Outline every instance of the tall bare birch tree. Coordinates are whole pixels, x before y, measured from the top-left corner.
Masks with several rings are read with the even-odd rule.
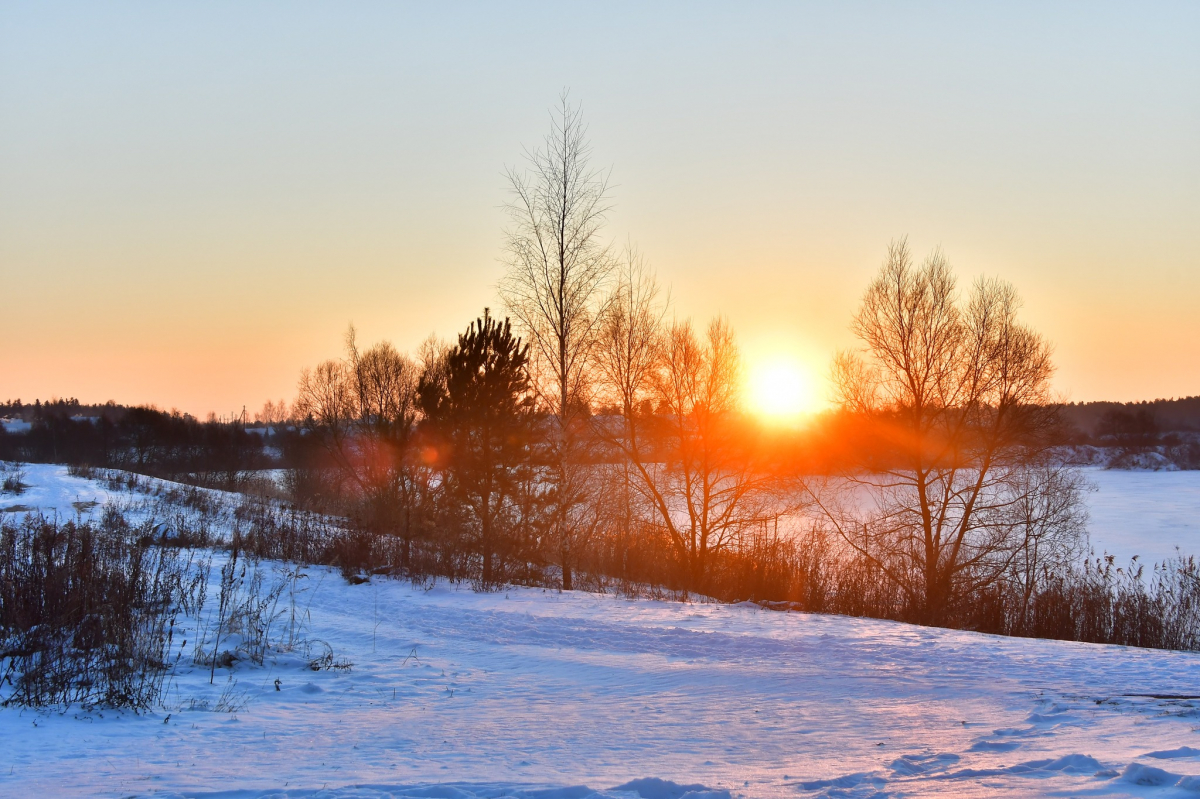
[[[511,194],[505,258],[508,269],[498,288],[512,317],[517,320],[531,346],[536,386],[542,405],[556,420],[553,460],[554,471],[552,536],[558,548],[564,590],[571,587],[572,549],[578,529],[572,516],[588,490],[588,476],[579,467],[578,437],[572,428],[590,400],[588,364],[614,264],[609,245],[600,236],[610,205],[607,173],[591,166],[591,151],[579,106],[572,106],[565,91],[552,115],[552,129],[539,148],[526,151],[526,168],[507,171]]]

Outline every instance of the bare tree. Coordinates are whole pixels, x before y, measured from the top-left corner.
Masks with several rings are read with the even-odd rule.
[[[411,560],[411,548],[419,527],[417,515],[426,475],[421,463],[411,450],[416,423],[419,416],[417,394],[420,368],[410,357],[399,352],[388,342],[381,342],[361,353],[355,343],[355,330],[351,328],[347,337],[347,354],[357,405],[358,451],[358,481],[367,496],[370,523],[379,532],[399,537],[402,542],[402,566],[409,567]]]
[[[363,352],[358,349],[353,326],[346,337],[346,358],[341,361],[327,361],[302,373],[295,413],[318,439],[333,462],[341,483],[352,488],[351,493],[363,502],[364,521],[377,532],[398,536],[403,542],[402,556],[407,567],[417,526],[415,514],[423,481],[419,459],[410,450],[418,414],[417,387],[420,370],[415,362],[384,341]]]
[[[664,318],[670,301],[660,298],[661,290],[640,252],[628,245],[620,262],[616,287],[599,319],[598,334],[593,360],[597,380],[603,391],[603,398],[619,410],[625,425],[630,426],[624,435],[636,439],[637,416],[649,399],[654,375],[661,361]]]
[[[506,245],[507,273],[498,286],[504,301],[531,344],[536,389],[543,405],[557,421],[553,455],[555,507],[553,535],[559,546],[564,589],[571,588],[571,553],[575,537],[571,516],[588,491],[588,474],[579,468],[579,441],[572,427],[591,399],[587,368],[613,265],[609,246],[600,237],[610,206],[607,174],[590,166],[591,151],[579,106],[572,106],[565,91],[552,117],[552,129],[540,148],[527,151],[527,169],[507,172],[513,199],[506,206],[510,220]]]
[[[306,368],[302,371],[298,387],[298,395],[294,405],[294,412],[309,429],[321,429],[329,435],[326,446],[332,456],[340,461],[339,467],[348,468],[345,458],[347,454],[345,443],[351,432],[351,426],[354,420],[355,400],[350,371],[344,362],[330,359],[321,363],[313,369]]]
[[[1006,578],[1019,557],[1040,556],[1078,531],[1079,497],[1047,452],[1058,419],[1050,394],[1051,348],[1038,334],[1016,320],[1020,302],[1012,286],[995,280],[979,280],[963,303],[952,270],[941,252],[935,252],[920,265],[913,264],[905,241],[894,243],[880,272],[867,291],[852,327],[863,348],[838,356],[833,370],[840,404],[869,433],[870,447],[833,483],[810,485],[828,524],[855,551],[866,558],[903,591],[914,613],[926,623],[947,623],[965,598]]]
[[[730,326],[720,317],[710,322],[704,342],[698,340],[689,322],[675,323],[659,336],[660,323],[653,302],[652,284],[641,282],[641,288],[626,288],[622,302],[630,311],[614,310],[606,327],[603,373],[612,389],[621,396],[624,428],[614,439],[623,450],[633,471],[632,484],[654,524],[667,533],[686,569],[686,586],[701,593],[707,590],[712,558],[739,545],[743,537],[780,512],[775,480],[758,462],[739,422],[740,357]],[[643,396],[657,405],[658,415],[651,416],[644,408]]]
[[[357,347],[355,329],[351,327],[347,335],[347,358],[354,393],[357,404],[356,415],[360,424],[381,439],[403,439],[409,434],[417,416],[416,390],[419,373],[418,366],[411,358],[398,352],[390,342],[381,342],[362,353]]]
[[[277,403],[268,399],[264,404],[263,407],[259,412],[255,414],[255,421],[270,427],[284,423],[289,417],[289,410],[285,399],[280,399]]]
[[[1048,575],[1065,575],[1086,552],[1088,539],[1086,530],[1087,512],[1081,495],[1092,488],[1078,470],[1057,468],[1053,460],[1044,458],[1033,464],[1020,475],[1014,494],[1016,498],[1011,512],[1012,536],[1018,546],[1010,567],[1010,579],[1018,594],[1020,603],[1015,613],[1014,626],[1018,631],[1028,631],[1031,601]]]
[[[653,417],[653,379],[661,363],[663,324],[669,301],[662,297],[655,277],[643,258],[632,245],[627,245],[619,266],[616,286],[601,316],[593,359],[599,398],[602,404],[617,413],[605,413],[593,418],[593,432],[610,450],[621,454],[601,475],[603,486],[593,506],[601,510],[612,533],[626,540],[655,510],[645,502],[641,488],[642,476],[633,465],[645,448],[643,421]]]

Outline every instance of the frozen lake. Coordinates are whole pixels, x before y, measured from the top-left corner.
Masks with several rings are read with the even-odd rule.
[[[1151,563],[1175,556],[1177,547],[1185,554],[1200,555],[1200,471],[1158,472],[1140,472],[1087,468],[1084,473],[1096,488],[1088,497],[1091,518],[1089,523],[1092,545],[1098,554],[1105,552],[1116,555],[1119,564],[1138,554],[1143,562]]]

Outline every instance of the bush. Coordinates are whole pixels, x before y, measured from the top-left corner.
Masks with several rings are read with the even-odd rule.
[[[0,493],[8,493],[18,495],[22,494],[27,487],[24,483],[25,473],[22,463],[14,463],[5,468],[0,464],[0,469],[4,474],[3,480],[0,484]]]
[[[0,703],[34,707],[77,703],[146,711],[157,701],[169,668],[175,624],[180,615],[191,612],[199,594],[199,582],[186,551],[148,545],[149,529],[130,527],[119,514],[106,514],[100,524],[61,522],[30,514],[22,522],[0,524]]]

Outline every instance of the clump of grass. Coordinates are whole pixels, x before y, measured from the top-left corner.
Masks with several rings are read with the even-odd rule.
[[[193,611],[200,589],[190,552],[146,545],[146,531],[127,524],[118,514],[106,514],[99,523],[65,522],[30,513],[21,522],[0,524],[0,704],[33,707],[77,704],[148,710],[157,702],[169,671],[173,639],[179,617]]]
[[[23,464],[15,463],[3,468],[4,478],[0,485],[0,493],[6,493],[16,495],[22,494],[29,486],[23,482],[26,475]]]
[[[307,650],[310,659],[308,666],[313,671],[331,670],[338,671],[350,671],[354,665],[348,658],[336,658],[332,647],[326,642],[318,640],[308,642]]]

